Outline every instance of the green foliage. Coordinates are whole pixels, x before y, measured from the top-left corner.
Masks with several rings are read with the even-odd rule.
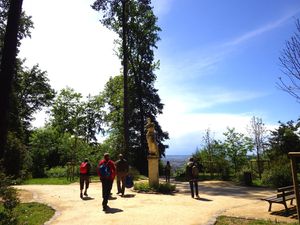
[[[227,157],[226,148],[225,144],[224,144],[219,141],[215,140],[211,140],[210,144],[205,146],[204,148],[196,150],[196,151],[193,155],[194,160],[199,163],[200,171],[201,172],[209,172],[211,176],[211,178],[213,178],[215,173],[218,173],[220,178],[223,180],[228,180],[230,176],[230,163]]]
[[[25,224],[36,225],[44,224],[45,222],[49,221],[52,216],[54,215],[55,211],[50,207],[46,205],[40,203],[34,202],[30,202],[32,203],[22,203],[17,206],[13,211],[13,214],[14,218],[8,218],[2,217],[4,212],[4,209],[0,203],[0,224],[3,225],[11,225],[16,224],[21,225]]]
[[[63,185],[73,183],[70,181],[66,179],[68,178],[33,178],[25,180],[21,183],[25,185],[38,184],[42,184],[49,185],[47,184],[54,185]]]
[[[232,163],[233,168],[235,174],[246,164],[247,160],[246,156],[248,151],[252,151],[253,147],[253,143],[252,142],[249,138],[244,136],[244,135],[235,131],[235,128],[227,128],[227,132],[224,133],[225,138],[226,138],[224,142],[224,146],[226,149],[226,154],[229,159],[230,163]]]
[[[55,95],[55,91],[51,87],[46,71],[42,71],[39,67],[39,65],[35,65],[31,68],[27,68],[23,66],[25,60],[20,63],[16,78],[15,79],[15,85],[14,90],[16,94],[17,101],[18,107],[18,113],[22,121],[23,128],[27,131],[30,127],[30,123],[34,118],[34,113],[40,111],[44,107],[50,106]]]
[[[20,177],[25,178],[28,170],[31,166],[31,158],[29,153],[26,147],[23,143],[22,140],[19,139],[15,133],[9,132],[8,131],[7,140],[7,145],[6,150],[4,154],[3,164],[5,169],[5,173],[8,175],[16,177]]]
[[[11,180],[7,178],[5,174],[2,172],[0,172],[0,199],[2,199],[3,205],[3,210],[0,210],[0,224],[8,225],[12,225],[17,224],[18,220],[13,211],[15,207],[19,204],[19,198],[18,200],[16,189],[15,189],[10,186],[11,182]]]
[[[146,174],[147,168],[147,147],[144,127],[146,118],[149,116],[154,123],[156,128],[156,138],[161,156],[165,155],[165,150],[168,146],[163,144],[164,140],[168,139],[168,133],[163,131],[156,119],[157,115],[162,113],[163,106],[158,94],[158,90],[154,88],[154,83],[156,79],[154,72],[158,67],[159,63],[154,61],[154,50],[159,39],[158,33],[160,29],[157,25],[157,19],[153,13],[150,1],[124,1],[120,2],[115,0],[108,1],[96,0],[92,6],[96,10],[101,12],[101,20],[102,24],[117,33],[122,41],[115,41],[118,45],[118,55],[128,70],[128,79],[124,77],[115,77],[109,81],[102,96],[109,109],[106,118],[112,125],[108,135],[112,135],[109,140],[110,146],[116,146],[119,152],[124,151],[125,147],[123,138],[124,134],[123,123],[123,108],[127,110],[127,105],[123,101],[124,97],[123,93],[128,93],[126,100],[129,104],[128,118],[129,130],[129,151],[124,154],[130,161],[141,173]],[[128,83],[128,90],[123,88],[123,84]],[[128,62],[123,59],[128,57]]]
[[[157,189],[159,193],[168,194],[170,194],[174,192],[176,188],[176,185],[173,185],[169,183],[160,183]]]
[[[142,181],[140,182],[135,182],[134,185],[134,190],[136,190],[144,192],[149,192],[153,189],[149,186],[149,182],[147,181]]]
[[[269,186],[276,187],[280,187],[287,186],[292,184],[292,178],[290,165],[289,160],[285,157],[281,157],[275,162],[277,163],[272,164],[271,168],[269,170],[265,170],[263,174],[262,175],[262,183]]]
[[[21,203],[14,211],[17,216],[18,216],[19,224],[23,224],[38,225],[43,224],[48,221],[52,218],[55,212],[55,210],[48,206],[47,205],[35,202],[31,202],[33,203]]]
[[[102,131],[103,112],[103,108],[102,101],[95,97],[88,96],[87,100],[85,101],[82,100],[82,95],[76,92],[71,88],[66,88],[61,90],[54,102],[53,106],[51,110],[51,125],[57,129],[60,134],[67,133],[76,136],[80,137],[88,142],[95,141],[97,140],[95,135]]]
[[[174,177],[176,181],[186,181],[185,167],[180,167],[182,168],[178,168],[175,172]]]
[[[271,132],[271,136],[269,140],[270,146],[270,147],[267,152],[267,154],[271,161],[275,160],[279,157],[283,155],[287,156],[288,152],[292,151],[293,152],[300,152],[300,145],[299,128],[299,124],[296,124],[292,121],[288,121],[286,124],[284,123],[279,122],[280,124],[278,128],[274,131]]]
[[[164,194],[170,194],[174,192],[176,188],[176,185],[173,185],[169,183],[161,183],[157,186],[152,187],[150,186],[148,181],[143,181],[139,182],[136,182],[134,185],[134,190],[145,192],[158,192]]]
[[[67,169],[66,167],[62,167],[58,166],[56,167],[50,168],[50,169],[45,171],[46,176],[49,178],[58,178],[67,177]]]
[[[287,223],[274,221],[268,220],[262,220],[248,219],[231,217],[223,216],[219,216],[216,221],[215,225],[280,225],[295,225],[299,224],[297,222],[293,223]]]

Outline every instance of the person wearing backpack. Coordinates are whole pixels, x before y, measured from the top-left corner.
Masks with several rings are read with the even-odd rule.
[[[90,177],[89,179],[90,174],[90,170],[91,166],[87,159],[85,159],[84,162],[81,163],[80,168],[80,198],[83,198],[83,194],[82,192],[85,186],[84,196],[88,196],[87,191],[87,190],[89,187]]]
[[[117,194],[121,194],[123,197],[125,190],[125,186],[126,176],[127,176],[129,171],[129,167],[128,163],[124,158],[122,154],[119,154],[119,160],[117,160],[115,164],[116,166],[117,183],[117,187],[118,191]]]
[[[193,158],[190,158],[189,161],[186,166],[186,179],[189,181],[191,193],[191,197],[194,198],[194,187],[195,189],[196,198],[199,198],[198,191],[198,175],[199,171],[196,163],[195,163]]]
[[[102,200],[103,211],[107,211],[109,207],[108,206],[108,199],[109,199],[112,187],[112,186],[116,173],[115,163],[111,160],[110,161],[109,153],[105,153],[104,155],[104,159],[101,160],[98,165],[98,169],[97,171],[100,178],[100,180],[102,184],[102,194],[103,202]]]

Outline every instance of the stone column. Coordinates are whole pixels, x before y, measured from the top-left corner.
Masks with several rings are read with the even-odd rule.
[[[159,163],[158,165],[159,158],[160,157],[156,156],[149,155],[148,158],[148,170],[149,184],[150,186],[154,186],[159,184]]]

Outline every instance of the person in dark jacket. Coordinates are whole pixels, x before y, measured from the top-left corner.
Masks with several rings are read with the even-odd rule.
[[[171,166],[169,161],[167,161],[165,168],[165,174],[166,182],[170,183],[170,178],[171,170]]]
[[[102,184],[102,192],[103,202],[102,200],[103,211],[107,211],[109,209],[108,205],[108,201],[110,196],[111,191],[113,182],[115,177],[116,173],[115,163],[111,160],[110,161],[109,153],[105,153],[104,155],[104,159],[103,159],[99,162],[98,169],[97,171],[100,178],[100,180]],[[108,168],[108,172],[109,174],[110,175],[106,176],[100,173],[101,169],[100,168],[102,165]]]
[[[186,179],[189,181],[191,193],[191,197],[194,198],[194,187],[195,189],[196,198],[199,198],[198,191],[198,172],[197,164],[195,163],[193,158],[190,158],[189,161],[186,166]]]
[[[127,162],[124,158],[122,154],[119,154],[119,160],[117,160],[115,164],[116,166],[117,183],[117,187],[118,191],[117,194],[121,194],[123,197],[125,190],[125,180],[129,170],[129,166]]]

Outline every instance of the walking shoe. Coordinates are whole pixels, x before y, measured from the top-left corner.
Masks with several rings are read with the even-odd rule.
[[[85,191],[84,194],[84,196],[88,196],[87,191]]]
[[[81,192],[80,194],[80,198],[82,199],[83,198],[83,194]]]

